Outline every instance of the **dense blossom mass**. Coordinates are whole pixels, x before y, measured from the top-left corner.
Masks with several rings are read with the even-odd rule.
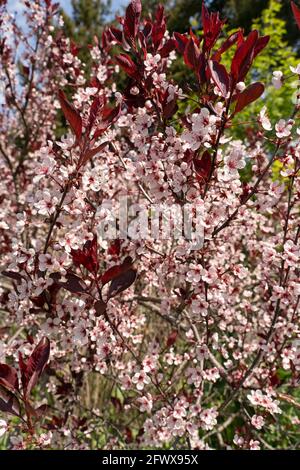
[[[5,0],[1,3],[0,76],[1,85],[0,134],[0,238],[1,242],[0,321],[0,437],[8,448],[101,449],[169,448],[214,449],[270,449],[264,435],[277,431],[279,438],[297,435],[300,403],[293,394],[299,385],[300,364],[299,281],[300,239],[300,153],[299,98],[291,102],[291,114],[271,123],[264,102],[264,85],[256,81],[250,69],[270,39],[255,30],[246,35],[241,29],[226,37],[225,21],[202,5],[202,34],[168,34],[164,9],[158,5],[154,19],[141,10],[141,0],[132,0],[118,26],[107,27],[89,48],[92,62],[88,75],[78,56],[79,46],[64,36],[62,18],[51,0],[24,1],[25,30],[7,10]],[[170,207],[188,210],[191,217],[197,213],[197,228],[192,237],[185,236],[177,213],[169,219],[171,229],[167,236],[158,236],[149,230],[144,237],[145,217],[141,222],[137,211],[150,216],[158,206],[161,210],[160,223]],[[177,60],[194,76],[191,83],[177,84],[171,70]],[[262,111],[246,123],[240,122],[239,113],[260,98]],[[274,88],[285,87],[283,72],[272,70]],[[121,218],[124,199],[129,206],[125,229]],[[231,67],[224,67],[222,57],[230,53]],[[300,11],[292,4],[296,22],[300,23]],[[300,66],[291,69],[292,76],[300,76]],[[231,130],[240,127],[240,141]]]

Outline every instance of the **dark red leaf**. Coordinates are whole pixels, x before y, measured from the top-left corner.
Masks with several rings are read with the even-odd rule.
[[[82,134],[82,121],[81,117],[79,113],[75,108],[66,98],[62,90],[60,90],[58,95],[61,107],[65,117],[69,123],[74,133],[78,139],[80,139]]]
[[[239,93],[237,97],[237,103],[235,109],[235,113],[237,113],[241,111],[249,104],[256,100],[263,94],[264,90],[264,86],[261,82],[257,82],[255,83],[250,85],[246,88],[245,88],[243,92]]]
[[[45,404],[35,409],[27,400],[25,403],[25,405],[26,413],[32,417],[37,418],[42,418],[49,409],[50,411],[50,407],[49,406]]]
[[[207,61],[204,53],[201,53],[199,57],[199,61],[197,73],[198,75],[199,82],[202,83],[202,84],[207,82],[207,78],[208,78],[206,73],[207,67]]]
[[[84,293],[87,291],[87,287],[83,280],[79,277],[73,273],[69,272],[65,276],[67,280],[66,282],[62,282],[58,281],[57,284],[61,287],[69,291],[70,292],[77,294],[78,293]]]
[[[117,265],[110,268],[102,275],[101,280],[103,286],[112,280],[116,278],[127,271],[132,267],[132,261],[131,257],[127,257],[121,265]]]
[[[197,178],[199,182],[202,182],[207,180],[209,176],[211,169],[212,159],[210,153],[207,151],[205,151],[202,156],[201,159],[194,159],[193,164],[194,162],[194,166],[196,173]]]
[[[131,56],[129,56],[125,54],[118,54],[120,55],[116,56],[116,60],[118,63],[122,68],[130,77],[135,78],[136,78],[138,73],[138,69],[136,65],[130,57]]]
[[[139,31],[138,36],[138,40],[139,46],[141,50],[143,53],[144,57],[146,56],[147,52],[147,48],[146,39],[143,31]]]
[[[278,373],[275,373],[271,375],[270,380],[271,386],[275,388],[276,387],[281,384],[282,381],[279,376]]]
[[[26,380],[25,379],[26,386],[24,391],[27,398],[31,391],[36,384],[44,369],[49,359],[50,351],[50,343],[49,338],[43,337],[33,351],[26,363],[26,370],[25,374]]]
[[[126,427],[125,430],[125,443],[128,444],[132,443],[133,441],[133,435],[131,429],[128,427]]]
[[[171,38],[166,41],[163,46],[159,49],[159,53],[162,58],[168,57],[170,53],[170,52],[174,50],[176,45],[176,41],[175,40]]]
[[[197,71],[199,63],[200,50],[199,49],[192,38],[190,38],[187,43],[184,52],[184,60],[187,66],[191,68],[192,70]]]
[[[116,41],[120,44],[122,44],[122,31],[112,26],[112,27],[109,28],[107,32],[110,33],[111,37],[111,40],[115,40]]]
[[[300,29],[300,10],[292,0],[291,2],[291,6],[295,20],[297,24],[299,29]]]
[[[119,255],[120,253],[121,244],[121,240],[120,239],[116,239],[110,246],[108,250],[108,254],[113,255]]]
[[[124,33],[127,38],[134,39],[137,35],[139,28],[139,23],[142,9],[140,0],[132,0],[126,10],[124,22]]]
[[[160,25],[165,22],[164,7],[163,5],[158,5],[155,14],[155,22],[153,23],[158,23],[156,24]]]
[[[102,119],[97,128],[93,136],[93,139],[96,139],[103,134],[106,129],[117,120],[120,114],[121,110],[121,105],[120,103],[114,108],[106,107],[102,109],[101,113],[101,117]]]
[[[18,378],[17,372],[15,368],[10,366],[6,364],[0,364],[0,384],[5,387],[13,391],[19,389]]]
[[[94,99],[90,109],[89,120],[88,124],[88,128],[91,129],[98,115],[100,109],[104,106],[105,102],[105,100],[104,96],[96,96]]]
[[[143,30],[141,31],[144,37],[144,38],[148,38],[151,34],[152,30],[152,25],[149,21],[145,23],[144,26]]]
[[[79,52],[80,48],[77,45],[72,39],[70,42],[70,49],[71,53],[73,56],[77,56]]]
[[[27,416],[36,417],[38,417],[36,413],[36,411],[34,407],[28,402],[30,401],[27,401],[24,403]]]
[[[167,340],[167,348],[170,348],[176,341],[178,334],[178,333],[175,329],[169,336]]]
[[[102,127],[104,128],[105,127],[106,128],[118,118],[121,110],[121,105],[120,103],[114,108],[106,107],[102,110],[101,114],[103,125]],[[100,126],[101,128],[101,123]]]
[[[208,33],[210,29],[210,17],[209,12],[206,6],[204,1],[202,2],[202,6],[201,17],[204,34]]]
[[[122,403],[121,403],[120,399],[119,399],[115,397],[111,397],[110,399],[113,405],[116,409],[118,413],[122,411],[123,407]]]
[[[108,290],[108,299],[109,299],[124,291],[124,290],[128,288],[132,285],[136,278],[136,270],[132,269],[129,269],[129,270],[125,272],[118,277],[112,280]]]
[[[102,86],[100,82],[97,77],[93,76],[91,78],[90,77],[89,86],[93,88],[98,88],[96,89],[100,90]]]
[[[166,29],[166,20],[164,14],[164,7],[160,4],[157,8],[155,16],[155,21],[153,22],[152,35],[152,39],[155,49],[157,50],[161,44],[162,40],[164,37]]]
[[[44,404],[35,409],[35,413],[36,417],[40,418],[44,416],[47,412],[48,413],[51,408],[46,404]]]
[[[237,49],[233,58],[231,66],[231,72],[235,82],[236,83],[243,80],[250,68],[254,57],[254,52],[256,43],[258,39],[258,33],[255,29],[254,31],[250,32],[247,38]]]
[[[226,98],[227,94],[228,94],[230,85],[229,76],[226,69],[224,65],[223,65],[218,62],[210,60],[208,63],[211,75],[212,78],[216,85],[219,89],[223,97]]]
[[[19,401],[15,395],[10,391],[1,385],[0,386],[0,411],[4,412],[20,417],[20,405]]]
[[[174,32],[174,35],[176,47],[179,53],[184,54],[185,48],[189,40],[187,36],[177,32]]]
[[[253,58],[254,58],[266,47],[269,42],[270,38],[270,36],[261,36],[263,37],[259,37],[256,43],[254,50]]]
[[[98,317],[104,314],[106,310],[107,304],[101,300],[97,300],[99,301],[96,301],[94,306],[96,311],[96,316]]]
[[[209,13],[209,12],[205,5],[203,0],[202,7],[202,21],[204,36],[204,43],[203,47],[204,51],[209,50],[213,47],[220,34],[222,28],[225,23],[225,21],[220,20],[218,12]]]
[[[97,242],[97,238],[98,237],[94,236],[93,240],[88,240],[84,245],[82,249],[75,250],[71,249],[71,255],[73,259],[74,264],[78,266],[83,265],[86,269],[92,273],[97,273],[98,269],[98,255]]]
[[[164,101],[163,106],[163,115],[164,119],[168,119],[172,117],[178,109],[177,102],[177,96],[175,95],[172,99],[168,101],[168,99]]]
[[[108,141],[106,142],[104,142],[98,146],[89,150],[84,154],[82,159],[80,163],[82,164],[80,165],[84,165],[96,155],[100,153],[109,143]],[[96,130],[96,132],[95,135],[97,132]]]
[[[29,76],[30,70],[30,68],[28,66],[24,65],[22,65],[22,71],[24,75]]]
[[[212,59],[218,61],[219,63],[222,54],[225,52],[237,42],[241,34],[241,32],[240,30],[233,33],[228,37],[217,51],[213,54]]]
[[[26,363],[23,358],[22,354],[19,350],[19,355],[18,353],[19,359],[19,367],[21,374],[21,379],[23,390],[25,391],[27,385],[26,368]]]

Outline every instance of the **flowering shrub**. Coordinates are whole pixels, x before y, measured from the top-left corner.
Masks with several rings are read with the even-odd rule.
[[[0,435],[6,447],[22,449],[41,448],[76,449],[189,448],[196,449],[225,448],[260,449],[295,445],[299,420],[300,397],[297,391],[300,370],[299,285],[300,144],[297,123],[300,101],[291,102],[291,113],[272,123],[263,104],[264,84],[250,81],[248,73],[270,38],[252,30],[247,37],[241,29],[224,38],[222,18],[202,7],[203,35],[168,33],[163,7],[158,6],[155,18],[143,16],[140,0],[132,0],[118,26],[110,26],[90,47],[92,61],[91,76],[85,79],[84,66],[77,57],[79,46],[63,36],[56,6],[49,0],[24,3],[27,26],[23,31],[1,1],[1,131],[0,234],[1,240]],[[172,61],[182,56],[183,66],[193,71],[194,81],[182,89],[172,80]],[[239,122],[239,113],[260,98],[262,111],[248,123]],[[285,77],[278,70],[273,73],[274,87],[284,86]],[[237,125],[243,129],[244,140],[232,140],[231,131]],[[233,49],[231,67],[222,66],[222,56]],[[191,233],[187,233],[180,217],[180,210],[189,218]],[[296,22],[300,25],[300,11],[292,2]],[[167,230],[161,235],[160,225],[167,219]],[[68,129],[60,138],[63,118]],[[124,216],[123,201],[131,206]],[[300,66],[290,71],[298,77]],[[167,217],[169,209],[179,209]]]

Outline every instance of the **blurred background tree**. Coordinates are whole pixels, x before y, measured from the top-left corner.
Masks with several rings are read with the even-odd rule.
[[[206,0],[206,4],[212,11],[220,11],[221,16],[228,18],[227,29],[228,34],[241,25],[247,34],[251,29],[258,29],[261,35],[270,35],[271,39],[267,47],[255,62],[252,74],[252,81],[262,81],[266,86],[265,95],[270,117],[274,121],[283,116],[288,116],[293,106],[290,97],[296,84],[297,77],[291,75],[290,66],[297,65],[300,48],[299,34],[293,16],[290,5],[290,0]],[[87,47],[93,43],[94,36],[100,37],[104,26],[112,21],[114,17],[111,8],[111,0],[71,0],[73,12],[71,16],[64,12],[66,34],[80,47],[79,57],[86,63],[88,76],[90,68],[90,55]],[[175,31],[186,32],[192,26],[196,34],[201,34],[201,14],[202,0],[142,0],[144,15],[153,14],[159,2],[164,5],[168,13],[169,18],[168,25],[170,32]],[[175,80],[185,90],[187,86],[193,88],[194,77],[192,72],[188,71],[183,65],[181,56],[178,57],[172,66],[172,74]],[[273,70],[281,70],[287,79],[284,87],[276,91],[271,82]],[[261,106],[260,99],[243,113],[239,114],[239,120],[248,121],[259,112]],[[222,61],[229,68],[230,55],[224,55]],[[235,132],[238,138],[239,131],[238,126]]]
[[[86,58],[86,46],[90,43],[95,35],[99,36],[105,23],[107,23],[114,13],[111,6],[111,0],[71,0],[71,4],[73,12],[69,16],[63,9],[66,33],[76,42],[84,46],[82,53]],[[201,29],[201,14],[202,0],[142,0],[143,10],[145,14],[154,12],[158,4],[164,5],[169,17],[168,26],[170,31],[187,32],[192,24],[194,29]],[[229,28],[243,27],[246,33],[250,30],[254,21],[261,16],[263,11],[267,9],[269,4],[269,0],[206,0],[206,5],[213,11],[219,11],[223,17],[227,18]],[[284,40],[291,46],[300,51],[300,44],[298,31],[292,13],[290,5],[290,0],[276,0],[279,6],[278,13],[280,10],[280,18],[285,24],[285,29]]]
[[[62,8],[62,13],[64,20],[66,36],[71,38],[80,48],[79,57],[87,66],[89,70],[90,62],[90,55],[88,50],[88,46],[93,43],[94,36],[100,37],[103,30],[103,28],[108,21],[108,17],[111,13],[111,0],[71,0],[72,12],[72,16],[69,16]]]
[[[267,107],[269,116],[273,123],[283,117],[288,119],[291,115],[294,105],[291,97],[295,98],[298,80],[296,75],[291,72],[290,66],[296,67],[299,61],[299,53],[289,45],[287,38],[287,24],[282,13],[283,7],[283,3],[276,0],[268,0],[267,7],[263,10],[258,18],[253,20],[251,25],[251,29],[257,29],[261,35],[270,35],[270,40],[267,46],[255,60],[253,68],[249,77],[251,82],[260,81],[265,85],[264,99],[264,103]],[[262,101],[258,100],[242,112],[236,118],[238,122],[249,123],[254,122],[262,107]],[[272,83],[272,75],[275,70],[282,70],[285,82],[283,86],[279,89],[275,89]],[[225,54],[222,58],[222,63],[229,69],[230,67],[232,51],[228,54]],[[234,126],[234,133],[235,137],[239,137],[244,130],[244,127]]]
[[[206,4],[211,10],[220,11],[221,16],[228,19],[227,30],[228,34],[233,30],[240,26],[244,28],[246,33],[252,29],[258,29],[261,35],[270,35],[271,39],[267,47],[254,63],[252,81],[262,81],[266,86],[265,94],[271,119],[277,120],[282,116],[288,116],[293,105],[290,98],[295,84],[296,77],[287,80],[285,86],[276,91],[271,82],[273,70],[281,70],[285,77],[291,77],[290,66],[297,65],[300,48],[299,34],[292,13],[289,0],[206,0]],[[80,47],[79,57],[87,64],[87,72],[89,71],[90,57],[88,50],[88,46],[93,43],[94,36],[100,37],[104,26],[114,18],[111,9],[111,0],[71,0],[73,12],[71,16],[64,12],[66,34]],[[170,31],[188,31],[191,25],[197,34],[201,34],[201,0],[159,0],[142,0],[144,15],[153,14],[159,2],[164,5],[169,15],[168,27]],[[172,67],[172,73],[174,78],[182,87],[193,86],[194,77],[182,64],[182,57],[178,57]],[[260,106],[259,99],[254,105],[239,115],[244,121],[249,120],[250,114],[259,112]],[[225,55],[222,60],[227,67],[229,66],[230,56]]]
[[[206,0],[206,5],[213,11],[219,11],[223,17],[227,17],[229,28],[243,27],[246,33],[251,29],[253,21],[260,17],[263,11],[267,9],[269,4],[269,0]],[[145,11],[153,11],[158,4],[160,3],[164,5],[169,15],[169,19],[168,26],[170,31],[186,32],[189,28],[191,24],[195,27],[201,28],[201,14],[202,0],[162,0],[159,2],[157,0],[141,0]],[[299,34],[292,13],[290,5],[290,0],[276,0],[280,7],[280,17],[286,25],[284,38],[289,44],[300,49]]]

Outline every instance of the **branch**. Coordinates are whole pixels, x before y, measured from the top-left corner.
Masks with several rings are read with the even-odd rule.
[[[263,179],[272,165],[277,155],[277,153],[279,149],[279,145],[278,144],[274,153],[269,162],[257,180],[249,194],[247,196],[235,210],[226,220],[226,221],[222,223],[222,225],[213,230],[212,236],[213,238],[221,231],[229,225],[231,221],[235,218],[239,211],[241,207],[245,205],[256,192],[257,189],[260,183]]]

